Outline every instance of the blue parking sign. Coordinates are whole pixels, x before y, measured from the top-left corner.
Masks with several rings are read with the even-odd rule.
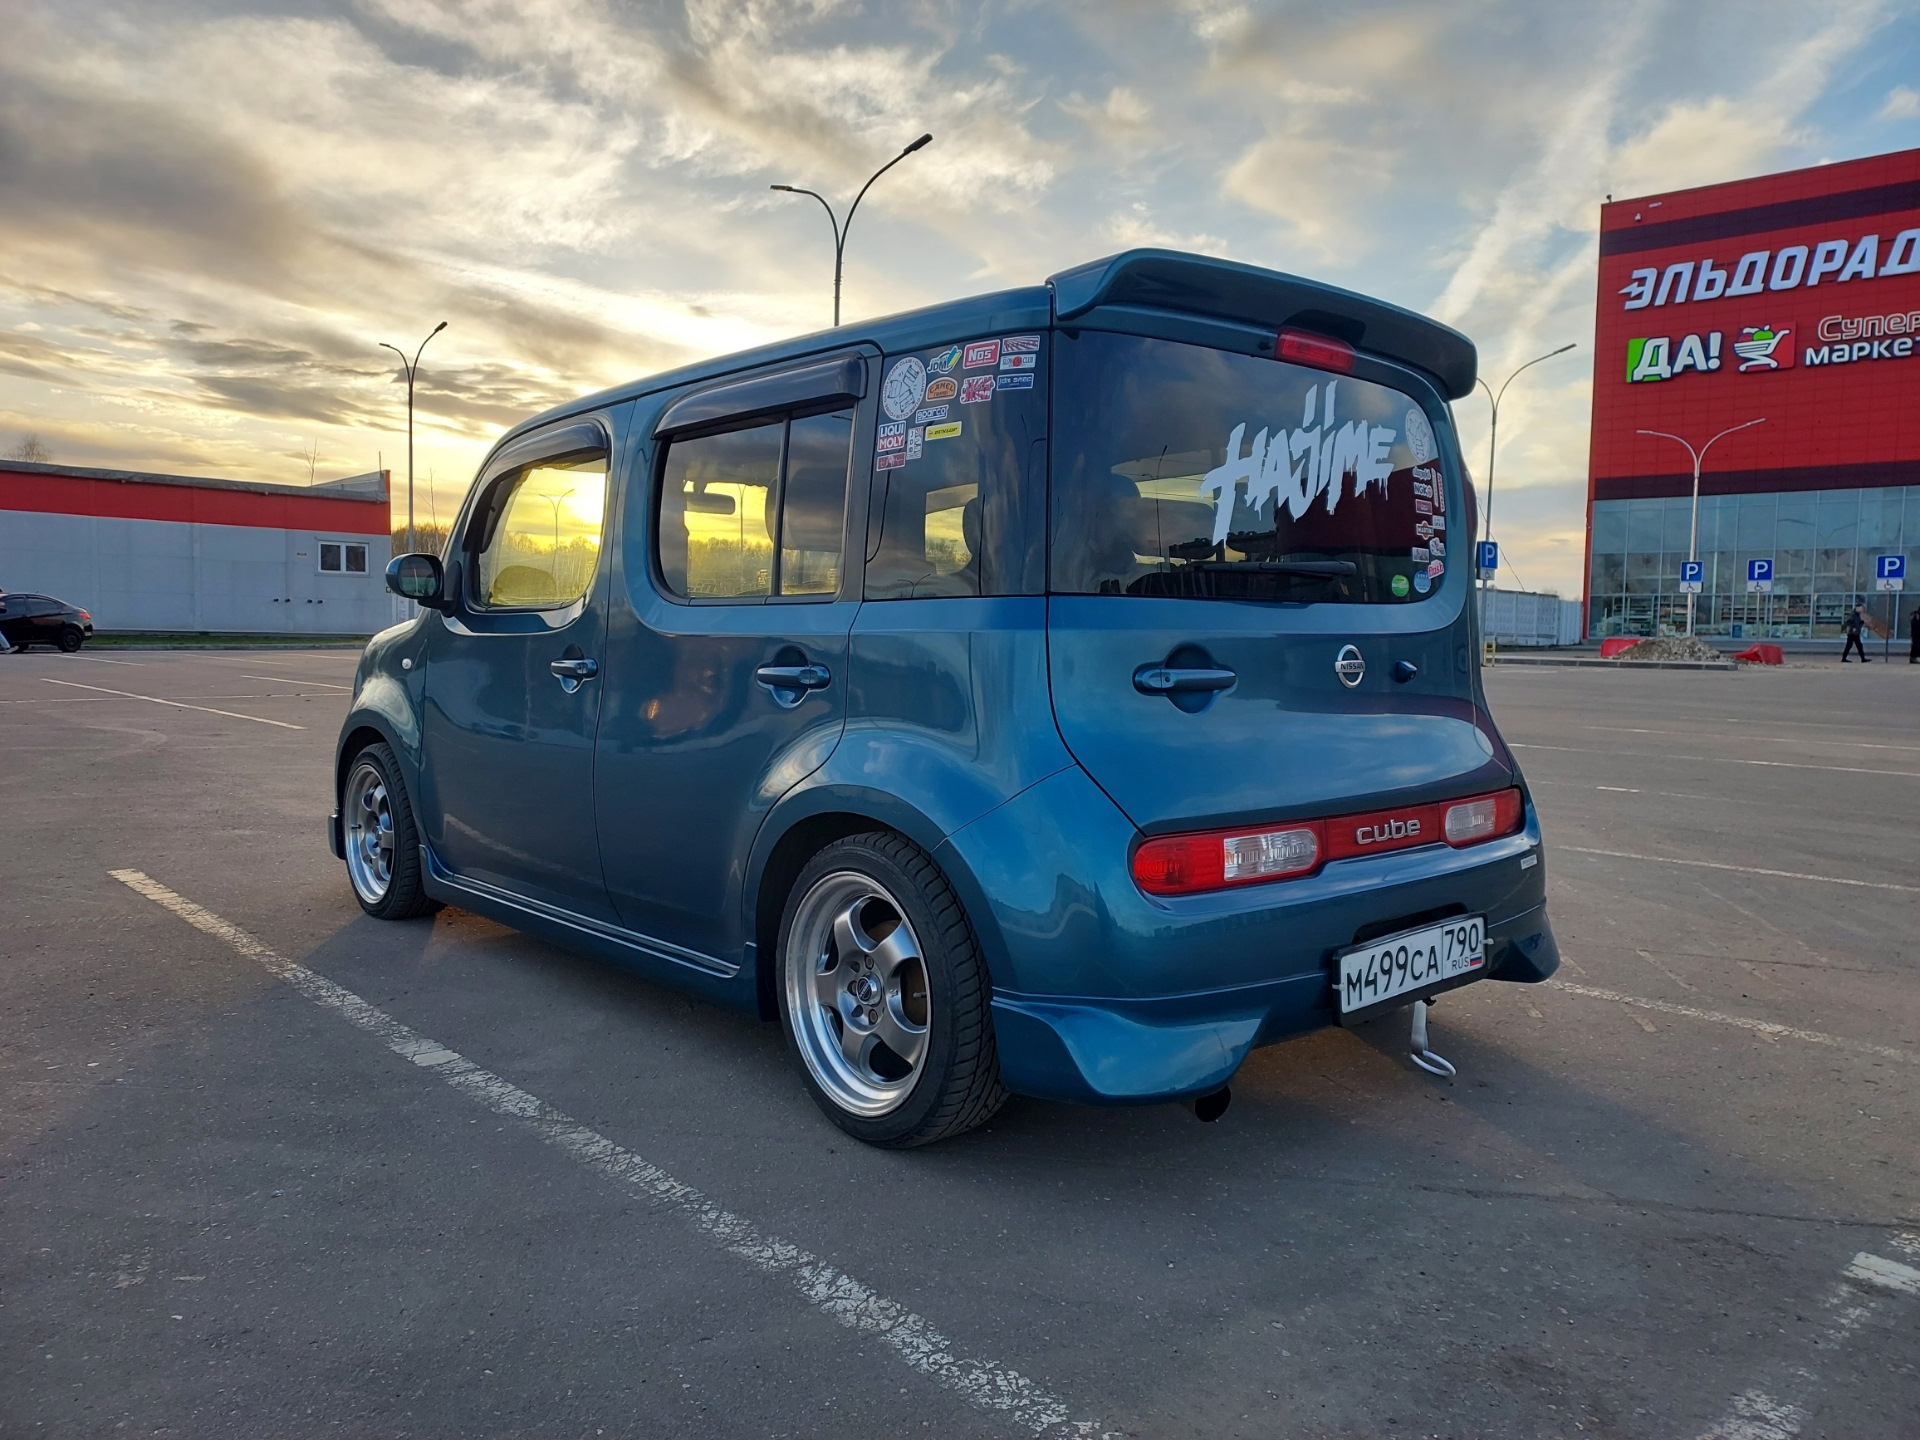
[[[1876,588],[1882,591],[1900,591],[1904,589],[1906,557],[1900,553],[1876,556]]]
[[[1704,562],[1689,560],[1680,563],[1679,589],[1683,593],[1700,593],[1702,589],[1704,566]]]
[[[1477,566],[1484,576],[1496,572],[1498,565],[1498,547],[1495,541],[1482,541],[1477,544]]]
[[[1773,585],[1773,560],[1769,558],[1757,558],[1748,560],[1747,587],[1748,592],[1770,593]]]

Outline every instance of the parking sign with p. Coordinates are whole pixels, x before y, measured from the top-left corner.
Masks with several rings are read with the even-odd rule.
[[[1876,589],[1883,592],[1901,592],[1904,588],[1906,557],[1900,554],[1888,554],[1876,557]]]
[[[1773,560],[1769,558],[1756,558],[1748,561],[1746,590],[1750,593],[1770,593],[1773,586]]]
[[[1689,560],[1680,563],[1679,588],[1681,593],[1699,594],[1702,589],[1704,562]]]

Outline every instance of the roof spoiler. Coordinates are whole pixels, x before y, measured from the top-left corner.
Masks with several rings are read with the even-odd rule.
[[[1293,326],[1332,336],[1356,347],[1426,371],[1450,401],[1464,398],[1475,386],[1478,356],[1474,344],[1458,331],[1406,309],[1322,283],[1245,264],[1167,250],[1139,248],[1051,276],[1056,321],[1065,323],[1101,305],[1125,305],[1191,313],[1278,329]]]

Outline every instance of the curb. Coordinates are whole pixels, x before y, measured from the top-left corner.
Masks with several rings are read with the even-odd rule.
[[[1583,667],[1616,670],[1649,670],[1738,671],[1746,667],[1735,661],[1708,662],[1704,661],[1634,661],[1592,658],[1497,655],[1488,663],[1501,665]]]

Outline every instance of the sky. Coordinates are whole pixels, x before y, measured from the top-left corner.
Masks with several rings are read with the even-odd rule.
[[[1579,594],[1600,201],[1920,146],[1920,9],[1880,0],[1260,4],[1223,1],[706,0],[633,5],[616,0],[0,1],[0,452],[32,433],[59,463],[294,483],[391,468],[404,522],[407,390],[387,341],[410,354],[438,321],[416,384],[417,514],[449,518],[494,436],[564,399],[710,355],[825,327],[830,317],[832,236],[816,202],[768,190],[790,182],[842,199],[923,130],[936,139],[883,178],[864,201],[848,242],[845,315],[852,320],[1021,284],[1135,245],[1175,246],[1323,279],[1431,314],[1467,332],[1496,386],[1519,363],[1572,340],[1575,351],[1529,370],[1503,403],[1494,506],[1510,586]],[[1471,469],[1485,477],[1489,407],[1477,395],[1455,405]]]

